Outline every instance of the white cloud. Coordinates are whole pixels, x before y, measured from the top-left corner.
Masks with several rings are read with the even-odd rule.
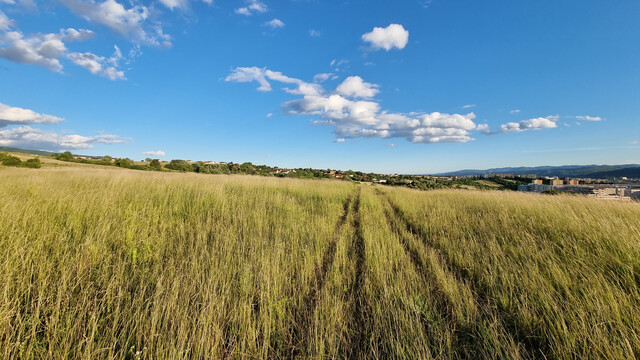
[[[64,119],[56,116],[34,112],[33,110],[15,107],[0,103],[0,128],[9,125],[43,124],[51,124],[63,121]]]
[[[463,108],[471,108],[476,107],[476,104],[467,104],[469,105],[464,105]]]
[[[329,79],[334,77],[335,76],[331,73],[319,73],[314,76],[313,81],[316,83],[320,83],[325,81]]]
[[[52,71],[61,73],[63,69],[60,59],[66,56],[76,64],[86,68],[91,72],[114,80],[119,79],[124,79],[124,72],[117,69],[118,63],[122,58],[121,50],[116,46],[114,55],[109,58],[102,57],[89,52],[83,53],[68,52],[64,41],[74,42],[85,41],[96,35],[92,30],[67,28],[62,30],[58,33],[41,34],[37,33],[27,37],[20,31],[10,31],[0,35],[0,57],[18,63],[42,66]]]
[[[11,27],[15,26],[15,22],[7,17],[1,10],[0,13],[0,31],[5,31],[9,29]]]
[[[309,35],[312,37],[319,37],[321,36],[321,32],[317,30],[311,29],[309,31]]]
[[[269,113],[265,116],[268,118],[272,117],[273,115],[273,113]]]
[[[98,143],[107,144],[123,143],[126,139],[113,135],[82,136],[73,134],[69,135],[63,135],[53,132],[46,131],[28,126],[22,126],[16,128],[4,130],[0,130],[0,145],[5,146],[9,146],[30,148],[47,150],[84,149],[92,148],[94,144]]]
[[[141,154],[146,155],[153,156],[157,156],[161,157],[166,155],[166,153],[165,152],[161,150],[156,150],[158,151],[146,151]]]
[[[275,72],[265,68],[251,67],[238,67],[232,71],[232,73],[225,78],[225,81],[240,82],[250,82],[255,81],[260,84],[258,91],[267,92],[272,90],[269,80],[298,85],[296,89],[285,88],[286,91],[292,94],[313,95],[317,95],[322,92],[322,88],[317,84],[307,83],[301,80],[289,77],[284,75],[280,72]]]
[[[265,25],[275,29],[276,28],[281,28],[285,26],[284,22],[276,18],[273,19],[265,23]]]
[[[464,115],[459,114],[429,113],[413,113],[405,114],[382,111],[379,103],[370,99],[378,92],[377,85],[364,82],[360,77],[354,76],[345,80],[334,91],[326,91],[318,84],[310,84],[298,79],[288,77],[279,72],[275,72],[262,68],[235,68],[225,80],[240,82],[256,81],[260,84],[259,91],[271,91],[270,81],[299,84],[295,91],[287,88],[283,89],[291,94],[303,95],[302,97],[283,104],[284,113],[320,117],[322,120],[313,120],[311,124],[328,126],[332,126],[339,143],[349,138],[363,137],[370,138],[392,138],[401,137],[413,142],[422,143],[451,142],[465,142],[473,140],[470,131],[480,130],[474,122],[475,114],[471,113]],[[305,85],[314,87],[305,90]]]
[[[347,78],[337,87],[336,92],[341,95],[348,97],[370,98],[374,96],[379,92],[378,88],[379,86],[375,84],[364,82],[362,78],[358,76],[351,76]]]
[[[337,143],[343,143],[347,141],[345,138],[338,138],[334,141]]]
[[[514,114],[519,113],[522,111],[518,109],[513,109],[515,110],[511,110],[510,113],[510,114]]]
[[[109,58],[101,57],[89,52],[81,53],[69,53],[67,57],[76,64],[85,68],[93,74],[109,78],[111,80],[126,80],[124,72],[117,68],[120,60],[123,58],[120,49],[116,46],[114,46],[115,51],[113,56]]]
[[[385,28],[376,27],[370,32],[362,35],[362,40],[371,44],[371,47],[376,50],[383,49],[387,51],[391,50],[393,48],[403,49],[406,45],[408,43],[409,33],[401,24],[391,24]]]
[[[252,15],[256,13],[263,13],[267,11],[267,7],[265,4],[258,0],[250,0],[247,5],[248,6],[235,9],[235,13],[243,15],[248,16]]]
[[[154,24],[149,24],[150,9],[143,5],[135,5],[128,9],[114,0],[97,1],[93,0],[59,0],[73,12],[88,21],[102,24],[128,38],[135,43],[152,46],[171,47],[171,36],[164,34],[160,25]]]
[[[506,133],[515,132],[520,132],[530,130],[538,130],[546,128],[556,128],[557,126],[556,122],[560,116],[554,115],[553,116],[541,117],[524,120],[517,122],[511,122],[501,125],[501,131]]]
[[[577,119],[587,121],[601,121],[602,119],[601,117],[597,116],[590,116],[586,115],[584,116],[576,116]]]
[[[79,42],[88,40],[94,37],[95,33],[93,31],[85,29],[81,29],[77,30],[72,28],[67,28],[60,31],[61,36],[64,41],[73,42]]]
[[[55,72],[62,72],[63,67],[58,59],[63,56],[66,51],[66,47],[61,38],[61,34],[35,34],[30,37],[26,37],[19,31],[10,31],[0,34],[0,57],[17,63],[24,64],[39,65]]]

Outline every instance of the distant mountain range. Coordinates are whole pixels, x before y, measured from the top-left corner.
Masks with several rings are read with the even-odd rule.
[[[486,169],[485,170],[471,169],[457,171],[438,174],[444,176],[461,176],[491,174],[503,174],[505,173],[518,175],[529,174],[534,174],[538,176],[551,176],[566,177],[589,178],[604,178],[617,177],[640,178],[640,164],[624,164],[622,165],[576,165],[554,166],[522,167],[509,167]]]

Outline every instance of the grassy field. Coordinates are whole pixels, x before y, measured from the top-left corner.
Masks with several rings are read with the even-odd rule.
[[[633,359],[640,357],[640,208],[637,203],[614,203],[579,197],[557,197],[493,191],[442,190],[425,192],[336,181],[146,172],[96,166],[60,165],[48,159],[42,169],[2,168],[0,176],[0,358],[103,359],[293,358],[556,359],[587,358]]]

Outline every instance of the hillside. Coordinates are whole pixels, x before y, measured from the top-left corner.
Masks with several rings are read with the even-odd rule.
[[[613,359],[640,357],[640,259],[640,207],[634,203],[609,203],[581,197],[532,195],[512,192],[457,190],[420,191],[347,182],[230,175],[225,176],[141,171],[78,164],[62,168],[7,168],[0,170],[0,254],[0,274],[0,358],[173,358],[364,358],[510,359],[599,357]]]
[[[3,152],[18,153],[35,155],[44,156],[48,156],[54,153],[51,152],[38,150],[23,149],[21,148],[10,147],[4,146],[0,146],[0,152]]]

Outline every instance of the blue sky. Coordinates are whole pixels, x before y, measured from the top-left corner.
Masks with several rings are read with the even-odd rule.
[[[123,157],[230,161],[293,167],[333,168],[394,173],[432,173],[459,169],[539,165],[640,163],[640,4],[637,0],[605,1],[456,1],[436,0],[430,1],[178,0],[143,1],[101,0],[0,0],[0,145]]]

